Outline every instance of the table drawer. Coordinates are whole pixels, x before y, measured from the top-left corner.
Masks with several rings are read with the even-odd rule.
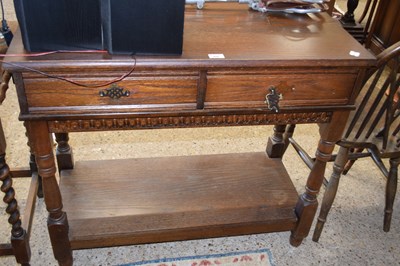
[[[280,107],[301,106],[313,106],[340,105],[348,103],[357,75],[352,73],[314,74],[316,73],[289,74],[275,74],[255,75],[227,73],[228,74],[209,73],[207,83],[207,91],[205,101],[205,108],[247,107],[265,107],[266,95],[270,93],[269,87],[275,87],[277,92],[282,95],[281,99],[279,103]]]
[[[186,76],[181,76],[173,77],[170,76],[166,77],[140,77],[128,78],[110,85],[97,88],[84,87],[60,80],[40,79],[24,79],[25,91],[29,108],[52,107],[89,106],[100,106],[126,105],[132,108],[148,108],[169,105],[191,105],[195,106],[196,102],[197,88],[197,77]],[[108,82],[105,78],[87,80],[83,79],[73,79],[81,84],[99,84]]]

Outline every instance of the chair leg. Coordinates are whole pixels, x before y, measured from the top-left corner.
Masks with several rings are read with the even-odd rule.
[[[349,152],[348,148],[340,147],[337,157],[334,163],[333,170],[332,174],[325,191],[322,202],[321,208],[317,222],[314,232],[312,240],[318,242],[324,226],[328,214],[332,206],[338,188],[339,182],[344,166],[348,159],[348,152]]]
[[[344,175],[346,175],[353,165],[355,163],[356,159],[351,159],[353,160],[348,160],[348,162],[346,164],[342,173]],[[363,151],[365,149],[361,148],[356,148],[350,152],[354,153],[358,153]]]
[[[391,159],[390,160],[390,169],[387,181],[386,188],[386,198],[384,220],[383,230],[387,233],[390,229],[391,221],[393,210],[393,204],[394,202],[397,189],[398,171],[398,166],[400,162],[400,158],[393,158]]]

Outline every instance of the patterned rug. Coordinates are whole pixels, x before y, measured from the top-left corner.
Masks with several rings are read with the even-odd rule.
[[[221,254],[203,255],[197,256],[193,256],[174,258],[165,258],[157,260],[153,260],[136,262],[120,265],[118,266],[140,266],[138,265],[147,266],[215,266],[213,265],[220,266],[275,266],[272,257],[270,250],[266,249],[260,249],[260,250],[240,252],[236,252]]]

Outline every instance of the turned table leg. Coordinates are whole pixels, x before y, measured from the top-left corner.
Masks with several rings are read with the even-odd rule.
[[[69,139],[68,133],[55,133],[55,138],[58,145],[57,144],[56,154],[58,170],[60,171],[66,169],[73,169],[74,166],[72,149],[68,143]]]
[[[273,136],[269,137],[266,150],[267,153],[270,158],[280,158],[283,156],[285,149],[285,145],[284,134],[286,129],[286,125],[275,125],[274,127],[274,131]]]
[[[298,223],[296,227],[292,232],[290,239],[290,243],[294,246],[299,246],[304,238],[308,235],[313,220],[317,209],[318,204],[317,199],[317,195],[322,184],[325,170],[326,164],[329,160],[335,144],[335,142],[329,142],[325,140],[320,140],[316,154],[316,159],[312,169],[308,178],[304,193],[300,196],[297,204],[295,208],[295,211],[299,219]]]
[[[292,124],[288,125],[275,125],[274,128],[274,132],[273,136],[269,137],[267,146],[266,151],[269,157],[272,158],[282,158],[282,157],[286,150],[289,145],[289,140],[293,135],[296,126],[295,124]]]
[[[304,238],[308,235],[309,232],[318,207],[317,196],[324,179],[325,170],[327,162],[330,160],[336,142],[341,138],[348,116],[348,111],[346,111],[333,113],[330,124],[320,124],[320,139],[316,153],[316,158],[313,166],[307,180],[304,193],[300,195],[295,209],[296,214],[298,217],[298,221],[296,227],[291,231],[290,242],[294,246],[299,246]]]
[[[38,172],[37,164],[36,163],[35,156],[33,153],[31,144],[29,142],[29,138],[28,133],[26,130],[25,134],[28,140],[27,144],[30,150],[29,166],[31,173]],[[38,175],[38,184],[37,193],[37,197],[42,198],[43,198],[42,180],[41,176]],[[27,128],[26,125],[27,124],[24,124],[25,128]]]
[[[347,3],[347,10],[346,12],[341,19],[341,22],[345,24],[351,24],[351,25],[355,24],[354,12],[358,5],[359,1],[360,0],[348,0]]]
[[[48,228],[55,258],[58,260],[59,265],[73,265],[72,252],[68,236],[69,227],[66,214],[62,209],[62,200],[60,190],[55,175],[56,169],[51,139],[46,121],[27,121],[26,123],[29,139],[36,161],[39,175],[42,177],[43,190],[46,207],[49,214],[48,219]]]

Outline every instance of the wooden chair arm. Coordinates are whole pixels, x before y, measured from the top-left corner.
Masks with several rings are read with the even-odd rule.
[[[400,55],[400,41],[392,45],[386,49],[377,56],[377,68],[379,68],[380,67],[393,58]]]

